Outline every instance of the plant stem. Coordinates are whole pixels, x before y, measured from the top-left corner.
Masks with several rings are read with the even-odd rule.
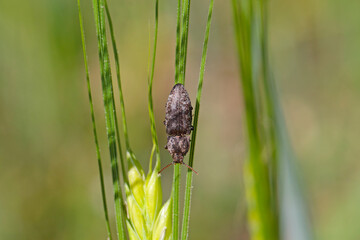
[[[80,2],[80,0],[77,1],[78,5],[78,11],[80,28],[81,32],[81,36],[83,52],[84,61],[86,74],[86,80],[88,92],[88,96],[90,105],[90,109],[94,138],[95,142],[97,159],[100,179],[100,183],[102,199],[105,218],[108,237],[109,240],[113,239],[112,238],[110,225],[109,220],[105,189],[103,173],[101,156],[96,127],[96,124],[93,103],[91,89],[89,71],[87,57],[86,45],[85,40],[85,35],[82,17]]]
[[[120,184],[119,173],[117,161],[116,140],[115,134],[116,128],[114,100],[110,64],[106,36],[104,9],[105,5],[104,0],[93,0],[94,15],[98,39],[99,59],[100,65],[103,96],[105,114],[106,126],[112,173],[113,186],[115,206],[116,223],[118,238],[122,240],[126,238],[125,234],[124,225],[125,215],[123,207],[123,202],[122,192]]]
[[[189,27],[190,7],[190,0],[183,0],[182,5],[182,14],[181,33],[181,37],[180,42],[181,40],[180,47],[180,65],[179,67],[180,75],[179,83],[185,84],[186,63],[187,57],[187,53],[188,37]]]
[[[112,21],[111,17],[107,3],[107,0],[104,0],[106,13],[108,21],[113,51],[116,65],[116,72],[117,80],[119,91],[120,101],[123,123],[123,129],[125,137],[125,141],[126,151],[128,151],[129,146],[129,142],[128,138],[126,121],[124,103],[122,91],[121,87],[120,68],[118,53],[114,33]],[[128,184],[128,179],[127,175],[125,171],[125,165],[120,142],[120,137],[117,116],[116,111],[116,107],[115,109],[115,113],[116,133],[118,141],[117,140],[118,145],[120,160],[121,168],[123,180],[125,184]]]
[[[273,147],[272,137],[266,138],[267,136],[271,136],[271,130],[265,129],[261,119],[264,115],[263,101],[261,94],[261,85],[259,81],[263,72],[267,70],[262,66],[261,43],[264,39],[264,28],[261,27],[264,22],[264,10],[262,0],[250,1],[244,1],[232,0],[233,5],[236,41],[237,45],[239,60],[239,67],[241,70],[241,82],[245,105],[246,126],[249,149],[248,158],[245,163],[244,172],[247,206],[248,204],[248,217],[251,239],[262,239],[277,240],[279,236],[276,192],[273,184],[276,184],[276,177],[270,171],[275,171],[276,167],[275,159],[271,159],[269,164],[269,156],[262,154],[267,145]]]
[[[180,189],[180,180],[181,172],[180,170],[181,164],[175,164],[174,167],[173,184],[172,188],[173,206],[173,217],[172,230],[173,240],[177,240],[179,237],[179,203],[180,197],[179,199]]]
[[[192,133],[191,140],[190,152],[189,161],[189,166],[193,167],[194,154],[195,150],[196,137],[198,122],[200,107],[200,103],[203,83],[207,53],[207,49],[210,30],[212,15],[214,0],[210,0],[208,15],[203,46],[202,56],[200,70],[197,92],[194,119],[193,125],[194,129]],[[188,239],[188,233],[190,217],[191,198],[192,188],[192,184],[193,172],[188,168],[186,182],[184,208],[182,229],[181,238],[183,240]]]
[[[151,127],[151,131],[153,144],[155,146],[157,162],[156,163],[156,171],[159,171],[161,166],[160,165],[160,154],[157,135],[156,129],[154,112],[153,107],[153,103],[152,90],[154,75],[155,68],[156,50],[157,46],[158,28],[158,9],[159,1],[157,0],[155,2],[155,26],[154,37],[153,54],[152,59],[151,72],[150,77],[148,81],[148,101],[149,115]],[[151,171],[152,167],[153,166],[149,166],[149,172]]]
[[[181,34],[180,36],[181,30],[181,0],[178,0],[177,13],[177,18],[176,37],[176,44],[175,63],[175,83],[180,83],[178,82],[180,79],[180,61],[181,49],[180,51],[181,45]]]
[[[179,83],[184,84],[185,74],[184,67],[185,69],[186,65],[184,65],[185,60],[183,51],[187,51],[183,47],[183,28],[185,27],[180,25],[185,21],[187,21],[182,18],[186,15],[181,15],[181,9],[186,10],[183,3],[181,7],[181,0],[178,0],[177,15],[176,43],[175,71],[175,84]],[[172,232],[173,240],[178,240],[179,236],[179,205],[180,197],[179,199],[180,189],[180,176],[181,178],[180,164],[175,164],[174,167],[173,179],[172,194],[172,225]],[[186,1],[188,0],[183,0]]]

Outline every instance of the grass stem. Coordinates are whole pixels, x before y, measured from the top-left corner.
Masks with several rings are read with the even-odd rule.
[[[128,151],[129,142],[128,137],[126,121],[123,96],[121,85],[120,68],[119,59],[116,42],[113,27],[111,16],[109,10],[107,3],[107,0],[104,0],[105,5],[105,9],[108,21],[109,29],[111,40],[116,66],[116,72],[117,80],[119,91],[120,102],[122,115],[123,124],[123,128],[125,139],[126,152],[127,151]],[[119,132],[118,121],[116,112],[116,108],[115,107],[115,112],[114,117],[115,115],[116,133],[118,146],[122,175],[124,183],[128,184],[128,179],[127,175],[125,171],[125,166],[124,159],[120,142],[120,136]]]
[[[160,153],[157,135],[156,128],[154,112],[153,107],[153,102],[152,91],[154,76],[155,68],[156,50],[157,46],[158,28],[158,13],[159,1],[157,0],[155,2],[155,23],[153,53],[152,58],[151,71],[150,76],[148,82],[148,101],[149,115],[151,127],[151,130],[153,145],[155,147],[156,153],[156,171],[159,171],[161,166],[160,165]],[[152,167],[153,166],[149,166],[149,171],[151,171]]]
[[[173,208],[173,217],[172,230],[173,240],[177,240],[179,237],[179,203],[180,197],[179,199],[180,190],[180,186],[181,168],[180,170],[181,164],[176,164],[174,165],[173,184],[172,188]]]
[[[86,79],[90,109],[94,138],[95,142],[97,159],[100,179],[100,183],[102,199],[105,218],[108,237],[109,240],[112,240],[111,230],[109,220],[105,189],[103,172],[102,165],[102,161],[101,157],[99,144],[97,132],[96,128],[96,124],[93,103],[91,89],[90,78],[88,64],[86,46],[84,29],[82,15],[81,11],[80,0],[77,1],[78,5],[78,11],[80,28],[81,32],[81,36],[83,52],[84,61],[86,74]]]
[[[99,58],[101,74],[101,78],[105,116],[106,129],[109,149],[112,174],[115,208],[116,223],[118,238],[122,240],[126,238],[124,224],[125,216],[122,192],[120,183],[118,165],[117,161],[116,140],[120,141],[120,139],[116,139],[115,135],[116,129],[116,125],[115,110],[113,90],[109,55],[106,37],[105,15],[104,11],[105,5],[105,0],[93,0],[94,15],[95,19],[97,36],[98,36],[98,42]]]
[[[194,129],[191,136],[191,142],[189,160],[189,166],[193,167],[194,156],[196,139],[196,135],[198,126],[198,122],[200,107],[200,103],[203,83],[207,53],[207,49],[210,30],[214,0],[210,0],[208,15],[203,46],[202,56],[200,70],[197,92],[193,125]],[[187,172],[185,191],[185,198],[184,205],[183,220],[181,236],[182,240],[188,239],[188,233],[190,217],[191,198],[192,188],[192,183],[193,173],[189,168]]]

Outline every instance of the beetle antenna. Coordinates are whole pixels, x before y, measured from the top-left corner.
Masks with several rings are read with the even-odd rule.
[[[174,164],[174,162],[173,162],[169,164],[160,170],[158,173],[159,174],[164,170],[170,166]]]
[[[191,170],[197,175],[198,175],[198,171],[197,173],[193,168],[186,164],[187,163],[182,162],[183,166],[184,165]]]

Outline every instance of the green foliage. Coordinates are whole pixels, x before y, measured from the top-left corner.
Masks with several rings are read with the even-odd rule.
[[[148,78],[148,100],[149,114],[153,147],[150,158],[149,171],[147,177],[131,149],[128,135],[124,99],[121,86],[120,67],[113,25],[108,5],[106,0],[93,0],[93,6],[98,42],[99,58],[106,124],[114,188],[116,225],[119,239],[126,239],[124,225],[126,223],[130,239],[178,239],[179,233],[179,205],[180,183],[180,164],[174,165],[174,179],[171,197],[161,209],[162,197],[161,182],[158,173],[160,169],[160,154],[156,130],[153,106],[152,89],[154,77],[158,30],[158,0],[155,1],[155,27],[151,71]],[[184,0],[182,4],[178,2],[176,62],[176,76],[175,83],[185,83],[185,76],[189,23],[190,1]],[[125,171],[125,164],[123,160],[113,89],[106,33],[105,13],[106,13],[116,67],[116,74],[119,91],[120,103],[125,140],[126,156],[128,168],[127,175]],[[88,86],[94,133],[97,149],[105,214],[107,222],[108,234],[111,240],[111,234],[106,204],[103,176],[92,102],[86,54],[84,34],[79,3],[79,13]],[[211,0],[205,37],[200,72],[198,91],[196,103],[194,123],[196,128],[199,114],[200,100],[205,67],[207,48],[213,5],[213,0]],[[188,174],[186,190],[186,198],[182,239],[187,239],[190,210],[190,202],[192,175],[191,170]],[[118,147],[126,198],[126,209],[121,190],[117,161],[117,151]],[[190,155],[190,167],[193,163],[196,136],[196,129],[193,134]],[[152,171],[152,162],[155,153],[157,163]],[[182,15],[180,15],[182,5]]]
[[[190,0],[183,0],[182,3],[178,0],[176,42],[175,73],[175,83],[185,84],[186,63],[187,55],[189,25],[190,13]],[[193,165],[194,153],[196,138],[197,126],[199,114],[200,102],[205,66],[207,51],[207,46],[210,29],[213,5],[213,0],[210,1],[210,2],[203,49],[200,71],[195,110],[194,120],[193,122],[194,130],[192,134],[190,150],[189,165],[191,168]],[[173,226],[172,224],[173,239],[178,239],[179,235],[179,210],[180,178],[180,164],[176,164],[174,167],[173,184],[172,188],[173,208]],[[192,185],[192,171],[188,168],[185,192],[185,201],[181,239],[188,239],[188,232],[190,216],[191,197]],[[182,15],[180,16],[181,11]]]
[[[149,173],[146,178],[142,168],[131,149],[128,135],[124,100],[121,83],[119,57],[116,44],[114,30],[110,13],[106,0],[94,0],[93,3],[94,14],[98,39],[99,59],[100,65],[106,124],[113,180],[115,201],[115,214],[116,216],[118,239],[125,239],[124,223],[126,223],[130,239],[159,239],[160,235],[164,239],[168,239],[172,236],[171,232],[172,226],[171,217],[172,207],[170,199],[161,210],[162,198],[162,194],[160,177],[157,173],[160,168],[160,157],[153,108],[152,91],[152,87],[154,75],[158,25],[158,0],[155,1],[155,34],[151,72],[149,79],[149,114],[151,125],[151,130],[153,141],[153,148],[150,161]],[[108,48],[106,38],[105,14],[104,9],[106,12],[109,28],[116,67],[117,85],[118,83],[121,109],[123,124],[123,130],[125,137],[126,156],[128,168],[127,175],[125,172],[125,166],[121,150],[119,131],[117,122]],[[105,191],[103,177],[99,147],[93,109],[85,45],[85,40],[80,8],[80,3],[78,0],[80,23],[86,72],[86,78],[88,86],[92,120],[98,158],[101,184],[103,197],[104,209],[107,225],[109,239],[112,239],[109,223],[108,213],[106,205]],[[122,197],[117,162],[116,141],[119,152],[126,197],[126,210]],[[155,151],[157,160],[154,172],[152,169],[152,159]],[[128,212],[125,216],[125,210]]]
[[[116,141],[118,142],[118,146],[120,146],[120,139],[118,135],[116,139],[115,133],[118,131],[117,124],[113,87],[110,64],[106,34],[105,17],[105,0],[93,0],[94,15],[96,26],[96,31],[98,39],[99,63],[100,65],[104,107],[105,112],[106,128],[108,140],[108,144],[110,155],[112,174],[113,187],[115,206],[116,223],[118,238],[121,239],[126,239],[124,226],[125,218],[125,213],[124,204],[120,182],[117,159]]]
[[[214,0],[210,0],[207,23],[206,27],[204,43],[203,44],[203,49],[200,70],[195,107],[195,111],[193,125],[194,129],[192,133],[191,140],[190,152],[189,157],[189,166],[193,168],[194,155],[196,139],[196,135],[198,126],[198,122],[200,107],[200,103],[203,83],[207,53],[207,48],[210,30]],[[185,192],[185,197],[183,219],[181,237],[182,240],[188,239],[188,233],[190,217],[191,197],[193,172],[188,168],[187,172]]]
[[[94,137],[95,144],[98,164],[100,180],[101,192],[102,196],[103,206],[105,217],[107,231],[109,240],[113,239],[112,238],[109,220],[105,189],[104,182],[102,163],[99,144],[97,132],[96,128],[96,124],[94,110],[91,90],[90,79],[86,50],[85,37],[83,22],[81,11],[80,0],[78,0],[78,10],[80,27],[81,33],[81,37],[83,49],[84,63],[85,64],[86,80],[88,93],[90,108],[91,117]]]
[[[289,167],[293,159],[286,135],[285,125],[282,119],[281,108],[276,95],[273,79],[271,77],[269,68],[267,44],[267,0],[245,1],[232,0],[236,41],[238,51],[242,89],[245,105],[246,126],[248,142],[248,158],[245,163],[244,174],[248,213],[248,222],[251,236],[253,240],[279,239],[292,234],[292,239],[310,239],[310,235],[304,205],[301,201],[302,197],[298,185],[294,168]],[[287,199],[292,195],[299,201],[290,203]],[[292,207],[295,215],[289,214],[289,203]],[[291,186],[292,191],[284,188],[286,186]]]

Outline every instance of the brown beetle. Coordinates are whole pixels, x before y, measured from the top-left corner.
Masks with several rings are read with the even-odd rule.
[[[189,166],[183,162],[184,157],[187,153],[190,147],[190,139],[189,135],[193,129],[192,122],[192,109],[191,102],[189,96],[187,92],[182,84],[176,84],[172,89],[169,95],[166,105],[166,111],[164,124],[166,128],[166,133],[168,134],[167,143],[165,147],[169,152],[173,158],[173,162],[169,164],[159,171],[159,174],[165,169],[170,166],[177,163],[183,164],[197,174],[197,172]]]

